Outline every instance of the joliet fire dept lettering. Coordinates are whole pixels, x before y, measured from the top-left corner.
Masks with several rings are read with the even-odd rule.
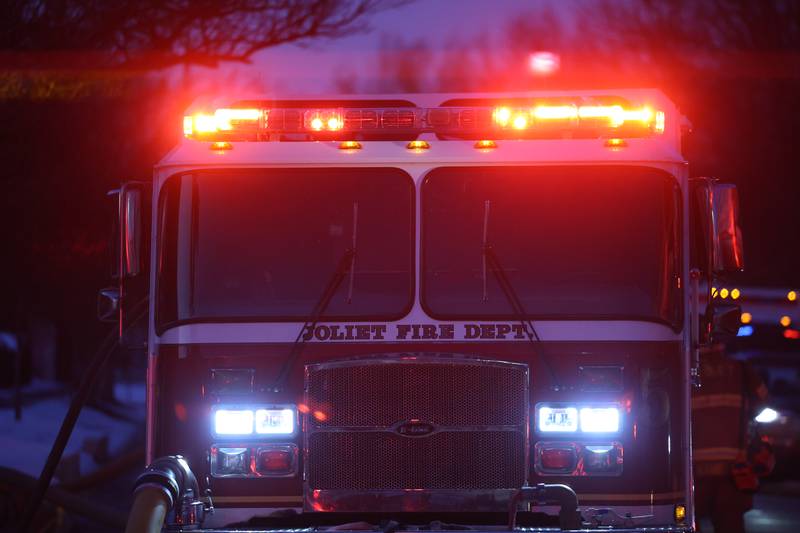
[[[522,340],[527,338],[527,329],[524,325],[517,323],[457,323],[413,324],[403,323],[399,324],[339,324],[306,326],[301,339],[307,342],[364,341],[404,341],[427,340]]]

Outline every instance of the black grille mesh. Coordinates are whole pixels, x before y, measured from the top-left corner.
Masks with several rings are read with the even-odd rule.
[[[450,489],[454,490],[519,488],[525,482],[525,447],[527,375],[525,367],[520,365],[501,365],[466,359],[462,361],[389,361],[330,366],[321,365],[308,367],[307,399],[311,412],[323,412],[323,417],[309,417],[306,465],[308,488],[328,490]],[[399,435],[391,429],[414,418],[436,426],[437,431],[427,436],[409,437]]]
[[[325,427],[386,427],[401,421],[417,418],[441,426],[524,425],[526,374],[523,367],[485,365],[477,363],[406,363],[375,364],[317,369],[309,373],[308,398],[312,410],[320,410],[326,414],[325,422],[312,421],[315,425]]]
[[[482,432],[442,432],[423,438],[407,438],[388,433],[319,432],[310,437],[312,455],[309,465],[309,483],[313,489],[344,490],[441,489],[485,489],[518,488],[523,485],[525,468],[524,461],[524,437],[522,433],[509,431],[486,431]]]

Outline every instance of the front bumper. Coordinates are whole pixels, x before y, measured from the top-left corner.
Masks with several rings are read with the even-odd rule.
[[[367,531],[373,531],[379,533],[399,533],[427,531],[451,531],[457,529],[449,525],[442,525],[441,529],[433,529],[429,527],[416,529],[395,529],[387,527],[375,527],[371,529],[340,529],[341,526],[297,529],[260,529],[246,528],[194,529],[190,530],[197,533],[319,533],[325,531],[334,531],[338,533],[363,533]],[[572,529],[573,532],[586,533],[610,532],[615,533],[692,533],[692,529],[686,526],[665,526],[659,527],[610,528],[605,527],[586,529]],[[459,525],[460,530],[472,533],[500,533],[510,530],[502,526],[492,527],[482,526],[474,528],[467,526]],[[557,528],[540,527],[521,527],[513,530],[526,533],[547,532],[564,531]]]

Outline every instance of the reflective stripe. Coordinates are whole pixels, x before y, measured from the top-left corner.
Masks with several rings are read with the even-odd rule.
[[[698,395],[692,397],[692,410],[722,407],[741,408],[743,400],[742,394],[710,394],[708,395]]]
[[[227,503],[275,503],[298,504],[303,504],[303,496],[212,496],[214,502]]]
[[[724,447],[716,447],[714,448],[698,448],[693,451],[693,460],[697,462],[706,461],[734,461],[744,451],[738,448]]]
[[[638,493],[618,494],[588,493],[577,492],[580,501],[588,500],[593,501],[645,501],[650,502],[654,501],[684,499],[684,491],[675,491],[677,492],[657,493]]]

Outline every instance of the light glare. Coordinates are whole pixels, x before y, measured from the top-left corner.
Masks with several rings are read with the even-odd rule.
[[[534,74],[541,75],[551,75],[559,69],[560,65],[560,57],[554,53],[546,51],[539,51],[531,54],[529,60],[529,65]]]
[[[580,409],[580,417],[581,431],[586,432],[605,433],[618,432],[620,425],[620,420],[619,409],[615,407],[602,408],[590,407]]]
[[[200,113],[194,115],[193,126],[194,133],[213,133],[217,131],[217,122],[214,116]]]
[[[573,432],[577,431],[578,425],[578,413],[576,407],[539,407],[539,430],[542,432]]]
[[[216,128],[223,131],[228,131],[233,129],[232,121],[257,121],[261,116],[261,111],[258,109],[243,109],[224,108],[220,109],[217,109],[214,116],[216,120]]]
[[[191,136],[193,132],[193,120],[191,116],[184,116],[183,123],[183,131],[185,136]]]
[[[755,421],[759,423],[771,423],[776,421],[779,417],[779,413],[775,410],[768,407],[766,407],[755,417]]]
[[[216,411],[215,416],[215,433],[219,435],[249,435],[253,433],[253,425],[254,415],[252,410],[225,410],[221,409]]]
[[[286,435],[293,434],[295,430],[295,418],[293,409],[284,408],[286,409],[258,409],[255,413],[255,419],[256,433],[261,434],[277,434]]]
[[[546,106],[536,106],[533,110],[533,114],[534,118],[543,120],[552,119],[573,119],[578,117],[578,110],[576,106]]]

